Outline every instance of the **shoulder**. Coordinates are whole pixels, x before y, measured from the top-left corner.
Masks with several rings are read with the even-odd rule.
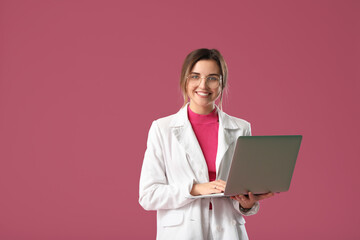
[[[169,128],[176,117],[177,114],[173,114],[171,115],[159,118],[153,121],[153,124],[155,124],[160,128]]]
[[[250,126],[250,122],[248,122],[248,121],[241,118],[236,117],[227,115],[231,118],[231,119],[237,123],[239,127],[246,127]]]
[[[183,119],[188,117],[184,116],[183,117],[184,113],[183,109],[180,109],[177,113],[167,116],[159,118],[153,121],[152,126],[152,128],[156,128],[157,129],[161,132],[168,131],[173,127],[175,127],[179,125],[183,125],[181,123],[185,120]]]
[[[220,111],[219,114],[221,116],[222,120],[227,127],[232,128],[249,129],[251,128],[251,124],[248,121],[241,118],[236,117],[228,115],[227,113]]]

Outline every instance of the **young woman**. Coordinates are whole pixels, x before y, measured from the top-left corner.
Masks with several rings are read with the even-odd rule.
[[[144,210],[157,210],[157,239],[171,240],[178,239],[184,240],[191,239],[248,239],[243,215],[252,215],[258,212],[259,206],[258,201],[273,196],[272,193],[260,195],[253,194],[234,196],[230,198],[202,198],[196,199],[188,198],[192,195],[202,195],[223,192],[226,184],[223,180],[227,177],[228,165],[234,150],[236,140],[238,136],[251,134],[250,124],[244,120],[227,115],[214,103],[218,100],[221,108],[223,94],[227,84],[227,66],[221,54],[216,49],[199,49],[190,53],[186,58],[183,65],[181,74],[180,85],[184,98],[184,106],[176,114],[154,121],[150,129],[140,178],[139,201]]]

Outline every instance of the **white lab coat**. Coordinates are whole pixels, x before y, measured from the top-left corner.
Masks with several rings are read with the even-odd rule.
[[[146,210],[157,210],[157,239],[161,240],[178,239],[185,240],[192,239],[197,240],[208,239],[211,233],[212,239],[248,239],[245,228],[245,221],[242,215],[251,215],[257,213],[260,204],[256,203],[252,209],[245,214],[240,211],[238,202],[229,198],[211,198],[193,199],[189,198],[193,183],[202,183],[209,182],[208,169],[202,151],[188,119],[186,106],[174,115],[159,119],[153,122],[149,132],[146,150],[141,171],[139,195],[139,203]],[[228,174],[229,166],[234,150],[237,136],[251,135],[250,124],[244,120],[229,116],[217,108],[219,120],[218,146],[216,160],[216,168],[217,178],[225,180]],[[212,210],[208,210],[210,200],[212,204]]]

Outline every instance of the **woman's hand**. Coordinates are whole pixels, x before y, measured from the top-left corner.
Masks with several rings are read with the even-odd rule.
[[[243,208],[252,208],[255,203],[256,202],[264,199],[269,198],[275,195],[276,194],[269,192],[271,193],[255,195],[253,193],[249,192],[248,195],[244,195],[242,194],[235,196],[231,196],[230,198],[235,200],[238,201]]]
[[[194,184],[190,194],[194,196],[201,195],[205,195],[209,194],[218,193],[224,192],[225,188],[226,182],[220,179],[215,181],[199,184]]]

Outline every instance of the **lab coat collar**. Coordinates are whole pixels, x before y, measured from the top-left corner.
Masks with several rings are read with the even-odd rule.
[[[175,127],[173,128],[179,127],[183,127],[190,123],[188,119],[188,114],[187,110],[189,103],[187,103],[184,107],[179,110],[175,117],[170,124],[170,127]],[[217,113],[218,113],[220,126],[221,126],[225,129],[239,129],[240,127],[225,113],[217,106],[215,105]]]

